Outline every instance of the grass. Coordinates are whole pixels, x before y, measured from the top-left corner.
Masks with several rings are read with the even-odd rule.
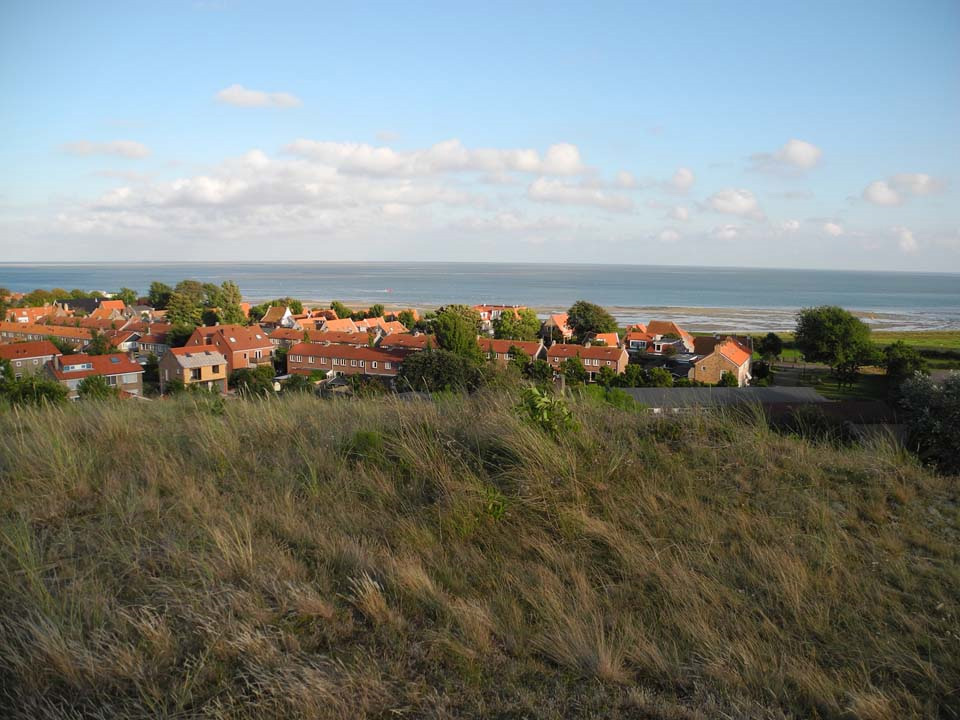
[[[960,712],[960,523],[956,478],[936,477],[890,443],[839,448],[772,433],[761,420],[711,416],[666,419],[617,408],[589,396],[573,403],[576,427],[555,438],[519,418],[516,395],[500,393],[413,403],[390,399],[327,403],[308,397],[209,405],[192,396],[151,403],[109,402],[0,413],[0,711],[3,717],[259,718],[426,717],[856,718],[957,717]]]

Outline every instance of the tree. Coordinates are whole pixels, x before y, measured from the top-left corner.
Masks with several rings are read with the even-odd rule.
[[[201,306],[192,296],[175,291],[170,297],[167,307],[167,312],[166,317],[167,321],[175,325],[189,325],[196,326],[200,324],[202,320]]]
[[[660,367],[650,369],[647,373],[647,385],[651,387],[672,387],[674,383],[672,374],[664,368]]]
[[[115,298],[123,301],[126,306],[133,306],[137,304],[139,295],[132,288],[123,287],[114,294]]]
[[[205,326],[215,326],[221,322],[221,316],[217,310],[211,308],[207,308],[202,310],[201,319],[201,323]]]
[[[641,365],[635,364],[631,364],[626,367],[625,371],[618,379],[617,384],[622,387],[645,387],[648,383],[647,375]]]
[[[949,474],[960,474],[960,425],[960,373],[953,372],[939,384],[928,376],[916,374],[902,385],[900,404],[907,429],[910,446],[914,448],[922,460],[939,468],[941,472]]]
[[[407,329],[412,330],[416,324],[416,320],[414,314],[411,310],[402,310],[397,316],[399,322],[404,325]]]
[[[902,382],[911,377],[916,373],[927,373],[926,362],[918,350],[902,341],[897,341],[883,349],[883,361],[889,381],[893,386],[899,386]]]
[[[316,387],[313,381],[306,376],[298,374],[293,374],[282,383],[281,388],[284,393],[300,393],[315,392]]]
[[[95,329],[92,332],[91,339],[85,348],[85,352],[90,355],[103,355],[113,353],[114,349],[106,335]]]
[[[611,387],[617,385],[619,375],[611,368],[606,366],[602,366],[596,376],[596,381],[601,385],[605,387]]]
[[[509,366],[513,367],[521,373],[525,371],[529,365],[531,360],[529,355],[525,351],[518,347],[511,345],[509,348],[508,353],[510,357],[508,364]]]
[[[567,385],[577,385],[587,383],[588,375],[582,362],[578,357],[570,357],[563,361],[561,368],[563,374]]]
[[[284,347],[276,347],[273,357],[274,370],[279,374],[287,373],[287,364],[288,348]]]
[[[383,304],[373,304],[368,310],[367,313],[367,318],[378,318],[383,316],[385,312],[385,308]]]
[[[783,349],[783,341],[775,332],[770,332],[758,342],[758,351],[763,358],[768,362],[781,356]]]
[[[63,355],[70,355],[76,352],[74,345],[67,341],[55,336],[48,336],[46,339],[52,343]]]
[[[535,312],[527,307],[515,311],[505,310],[493,321],[494,337],[500,339],[514,339],[528,341],[532,341],[536,339],[540,331],[541,323]]]
[[[341,302],[336,300],[331,302],[330,308],[337,314],[338,318],[344,319],[352,316],[353,312],[351,309]]]
[[[848,377],[855,374],[859,367],[871,361],[875,355],[875,351],[870,341],[870,330],[868,326],[846,310],[835,306],[822,306],[814,308],[807,308],[798,313],[795,334],[795,344],[809,362],[821,362],[829,365],[838,377]]]
[[[265,364],[254,369],[246,368],[234,370],[230,375],[228,380],[229,386],[235,388],[239,394],[246,396],[268,396],[274,392],[274,373],[271,365]]]
[[[404,360],[399,370],[397,384],[401,389],[423,391],[456,390],[473,390],[481,384],[482,376],[476,363],[468,358],[446,350],[426,350],[408,355]]]
[[[189,279],[179,281],[174,289],[174,293],[189,298],[193,305],[200,307],[204,305],[207,298],[207,293],[204,284],[198,281]],[[217,288],[211,285],[210,287]]]
[[[172,327],[167,334],[167,344],[172,348],[185,346],[190,337],[196,329],[196,326],[179,324]]]
[[[597,333],[616,332],[618,328],[616,320],[603,307],[580,299],[569,308],[567,323],[572,329],[576,338],[582,342],[589,333]]]
[[[155,281],[151,283],[148,294],[149,304],[156,309],[166,309],[174,289],[161,282]]]
[[[539,359],[528,365],[525,374],[532,380],[538,384],[545,384],[551,382],[553,378],[553,370],[547,361]]]
[[[91,375],[80,381],[77,388],[78,394],[81,399],[88,400],[100,400],[117,397],[117,393],[116,389],[108,384],[106,378],[101,375]]]
[[[717,385],[719,387],[739,387],[739,382],[737,376],[733,373],[729,371],[724,371]]]
[[[60,404],[66,400],[68,393],[67,387],[58,382],[38,374],[28,375],[17,380],[9,361],[5,359],[0,359],[0,398],[14,405],[31,405]]]
[[[433,328],[440,348],[474,361],[479,362],[482,358],[482,352],[477,341],[477,324],[479,320],[478,314],[476,323],[472,322],[472,318],[460,311],[463,306],[448,306],[439,313],[433,324]]]
[[[221,322],[228,324],[242,324],[246,322],[247,318],[242,309],[242,295],[238,286],[233,282],[228,280],[223,282],[220,287],[219,298],[219,305]]]

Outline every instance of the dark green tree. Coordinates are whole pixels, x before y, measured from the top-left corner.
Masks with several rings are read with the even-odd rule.
[[[338,318],[344,319],[352,316],[354,311],[341,302],[336,300],[331,303],[330,308],[337,314]]]
[[[525,374],[532,380],[538,384],[545,384],[551,382],[554,374],[552,369],[548,362],[541,359],[539,359],[529,364]]]
[[[577,385],[586,383],[588,376],[587,372],[581,360],[576,357],[569,357],[561,363],[561,368],[565,381],[567,385]]]
[[[739,387],[739,382],[737,376],[733,373],[729,371],[725,371],[721,374],[721,378],[717,384],[718,387]]]
[[[69,342],[60,338],[53,336],[48,336],[46,339],[52,343],[63,355],[70,355],[76,352],[75,346]]]
[[[674,383],[672,374],[664,368],[660,367],[656,367],[647,371],[647,386],[652,387],[672,387]]]
[[[541,323],[534,310],[524,308],[515,311],[505,310],[493,321],[494,337],[501,339],[514,339],[528,341],[533,341],[538,337],[541,327]]]
[[[467,314],[460,310],[466,306],[451,305],[441,311],[433,323],[433,330],[440,348],[476,362],[482,360],[482,352],[477,341],[477,326],[479,322],[478,313],[476,322]]]
[[[207,293],[204,284],[198,281],[189,279],[179,281],[174,289],[174,293],[188,298],[194,306],[203,307],[207,298]],[[215,286],[210,285],[215,289]]]
[[[27,375],[23,378],[17,379],[9,361],[5,359],[0,359],[0,399],[17,406],[28,405],[59,404],[66,400],[68,393],[67,387],[58,382],[39,374]]]
[[[571,306],[568,312],[568,324],[574,332],[575,338],[582,343],[589,333],[599,333],[616,332],[618,328],[616,320],[603,307],[583,300],[579,300]]]
[[[846,310],[835,306],[822,306],[803,310],[798,314],[795,335],[795,345],[803,354],[806,360],[812,362],[819,362],[829,365],[837,376],[855,374],[859,367],[872,361],[875,357],[875,350],[870,340],[870,330],[868,326]]]
[[[887,375],[891,384],[897,386],[918,372],[927,373],[926,362],[918,350],[902,341],[896,341],[883,349],[883,360]]]
[[[525,351],[518,347],[511,345],[508,351],[510,356],[509,365],[521,373],[525,372],[531,361],[530,357]]]
[[[783,350],[783,341],[775,332],[768,332],[759,342],[757,346],[757,350],[763,358],[769,362],[780,357]]]
[[[90,355],[103,355],[115,352],[115,348],[111,344],[106,335],[95,329],[92,332],[91,339],[85,347],[85,352]]]
[[[268,396],[274,393],[274,374],[272,365],[266,364],[253,369],[247,368],[234,370],[230,375],[228,380],[229,386],[235,388],[240,395],[252,397],[257,396]]]
[[[426,350],[408,355],[404,360],[398,373],[397,386],[402,390],[432,391],[449,390],[461,390],[472,391],[482,383],[482,377],[477,363],[467,357],[442,349],[438,350]]]
[[[90,375],[79,382],[77,389],[79,397],[84,400],[102,400],[117,397],[117,390],[113,387],[109,385],[105,377],[101,375]]]
[[[414,314],[411,310],[402,310],[397,317],[399,322],[401,322],[407,329],[412,330],[416,324],[416,320]]]
[[[953,372],[940,383],[935,382],[928,376],[916,374],[904,382],[900,390],[900,404],[908,435],[908,446],[917,452],[924,462],[934,465],[945,474],[960,475],[960,377],[960,373]]]
[[[173,293],[173,288],[161,282],[155,281],[151,283],[148,294],[149,304],[156,309],[161,310],[167,308],[170,298]]]
[[[202,312],[201,305],[192,296],[175,291],[170,297],[167,307],[167,312],[166,317],[167,321],[175,325],[189,325],[196,326],[200,324],[202,320]]]
[[[122,287],[114,294],[114,298],[117,299],[122,300],[127,307],[136,305],[139,297],[136,291],[130,288]]]
[[[185,346],[188,340],[195,330],[196,326],[179,324],[172,327],[167,334],[167,344],[172,348]]]

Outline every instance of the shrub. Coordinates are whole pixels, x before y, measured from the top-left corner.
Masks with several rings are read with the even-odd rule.
[[[927,376],[917,373],[900,387],[900,403],[907,428],[909,441],[922,460],[937,467],[944,473],[960,474],[960,373],[953,372],[941,383],[937,383]]]
[[[549,434],[556,438],[563,432],[574,429],[576,425],[572,413],[562,398],[556,395],[549,390],[533,387],[528,387],[521,393],[521,401],[517,408],[522,417]]]

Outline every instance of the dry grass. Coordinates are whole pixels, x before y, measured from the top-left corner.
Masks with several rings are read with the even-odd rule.
[[[382,400],[325,403],[309,397],[227,404],[224,412],[191,398],[146,405],[120,402],[3,413],[0,428],[0,717],[233,718],[453,717],[850,718],[958,717],[960,713],[960,526],[957,479],[933,476],[889,445],[839,449],[772,434],[758,421],[703,417],[663,420],[584,402],[574,407],[580,429],[556,440],[517,419],[510,395],[490,395],[416,403]]]

